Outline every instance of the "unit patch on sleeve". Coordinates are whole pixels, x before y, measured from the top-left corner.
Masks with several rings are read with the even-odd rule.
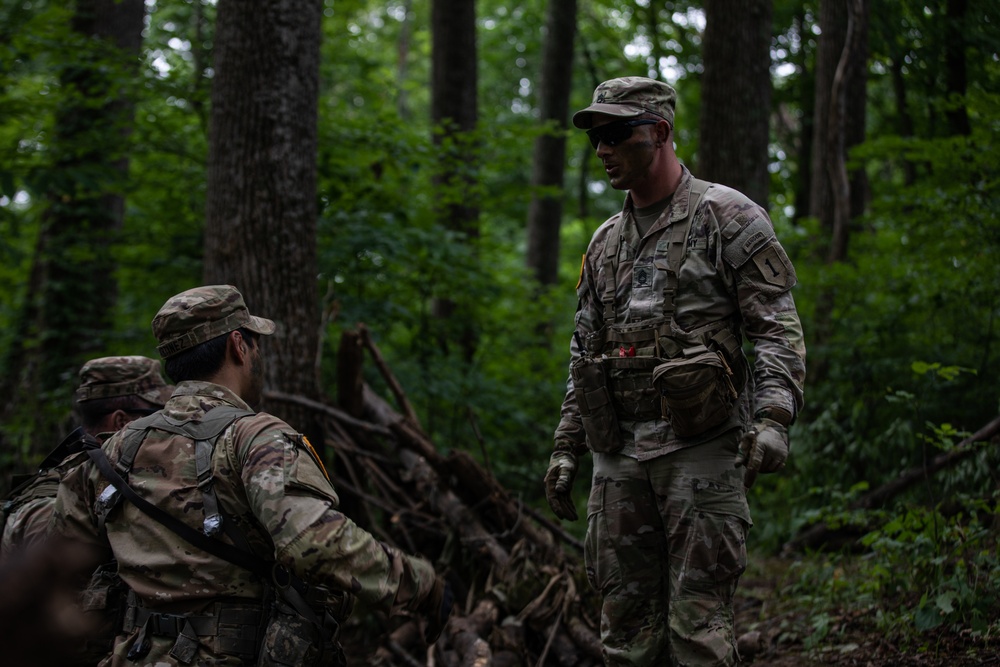
[[[774,244],[753,255],[752,259],[757,266],[764,280],[774,286],[787,287],[794,283],[794,274],[790,269],[789,263],[783,253],[779,253]]]

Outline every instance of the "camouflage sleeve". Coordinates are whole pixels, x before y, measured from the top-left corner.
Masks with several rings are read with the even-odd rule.
[[[775,235],[770,219],[759,206],[724,199],[710,210],[716,216],[723,242],[722,259],[736,277],[736,293],[745,336],[754,345],[755,410],[772,406],[787,411],[793,418],[802,406],[805,375],[805,348],[802,328],[791,291],[796,282],[794,267]]]
[[[381,542],[337,510],[338,498],[320,463],[305,440],[277,418],[263,414],[237,422],[233,453],[241,467],[241,476],[252,511],[269,533],[274,544],[276,559],[307,581],[350,592],[365,604],[392,613],[404,608],[418,610],[434,586],[435,571],[429,562],[403,553]]]
[[[3,532],[2,542],[0,542],[0,560],[4,560],[16,551],[29,548],[43,539],[47,532],[51,516],[54,498],[50,497],[31,499],[13,511],[8,517]]]
[[[601,291],[605,287],[598,280],[600,266],[602,262],[607,238],[619,216],[616,215],[601,225],[595,233],[583,258],[580,277],[577,287],[578,304],[575,316],[574,333],[570,342],[570,359],[569,368],[583,353],[583,342],[588,335],[599,330],[603,325],[603,306],[601,300]],[[577,454],[586,451],[586,436],[583,428],[575,395],[572,377],[567,373],[566,390],[561,409],[560,421],[554,435],[556,451],[572,451]]]
[[[94,510],[96,498],[94,493],[95,483],[99,478],[99,473],[84,455],[74,460],[76,464],[63,470],[52,509],[52,515],[49,527],[49,538],[65,543],[73,544],[76,553],[88,555],[85,557],[81,556],[80,571],[90,573],[99,565],[112,559],[112,553],[106,534],[100,529]]]

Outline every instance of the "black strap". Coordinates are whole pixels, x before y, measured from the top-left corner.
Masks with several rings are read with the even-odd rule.
[[[299,577],[274,563],[270,563],[249,552],[207,536],[139,496],[116,471],[102,448],[88,450],[88,455],[106,479],[140,510],[191,544],[219,558],[243,568],[276,585],[279,593],[297,612],[320,630],[324,629],[324,623],[311,608],[301,595],[309,588]],[[287,579],[286,584],[275,580],[280,576]]]
[[[106,479],[140,510],[172,531],[189,543],[213,555],[252,572],[265,580],[271,580],[271,567],[268,562],[251,553],[243,551],[226,543],[206,536],[138,495],[116,471],[101,448],[87,450],[88,455]]]

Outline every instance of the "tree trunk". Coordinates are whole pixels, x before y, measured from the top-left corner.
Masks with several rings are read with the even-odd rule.
[[[797,158],[798,173],[796,177],[794,222],[809,215],[810,207],[810,190],[812,179],[812,167],[813,137],[815,117],[815,74],[813,69],[809,67],[809,50],[806,46],[811,43],[804,8],[796,13],[795,26],[801,46],[796,63],[798,72],[796,85],[801,113],[801,124],[799,130]]]
[[[770,45],[773,11],[772,0],[748,0],[740,5],[740,11],[734,11],[732,3],[725,0],[707,0],[704,4],[706,20],[702,49],[704,67],[700,124],[699,177],[738,189],[764,208],[768,207],[769,179],[768,162],[769,120],[771,108]]]
[[[831,159],[828,142],[832,87],[835,73],[844,50],[847,32],[848,8],[854,0],[820,0],[820,35],[816,62],[815,93],[812,166],[812,182],[810,190],[810,215],[819,218],[822,226],[828,233],[832,231],[833,198],[827,165]],[[845,153],[865,139],[865,107],[867,99],[868,5],[865,1],[861,7],[856,25],[857,51],[850,54],[850,62],[843,75],[844,106],[843,113],[843,149]],[[867,181],[863,170],[859,169],[850,173],[851,205],[850,214],[853,219],[864,211],[867,194]]]
[[[434,144],[442,161],[435,177],[438,201],[442,201],[441,215],[447,227],[472,241],[478,238],[479,213],[470,194],[475,183],[475,158],[471,137],[477,122],[477,69],[475,3],[467,0],[433,0],[431,22],[432,44],[431,91],[431,115]],[[465,358],[471,361],[477,344],[475,327],[467,313],[460,312],[456,303],[451,297],[438,297],[432,306],[436,317],[459,328],[458,340]]]
[[[864,112],[867,55],[868,11],[866,0],[824,0],[821,4],[821,33],[817,63],[816,88],[816,115],[812,169],[813,180],[810,198],[813,216],[818,217],[827,237],[826,263],[832,264],[846,260],[851,220],[863,212],[867,186],[863,169],[858,169],[851,175],[845,162],[850,148],[864,139]],[[813,346],[820,350],[830,340],[836,303],[834,290],[827,289],[817,297]],[[821,355],[812,364],[810,374],[813,382],[821,382],[827,375],[827,362]]]
[[[541,286],[552,286],[558,281],[559,253],[559,238],[562,214],[567,120],[571,88],[577,0],[549,0],[547,11],[538,99],[540,120],[549,130],[537,138],[534,145],[532,180],[533,193],[529,210],[527,240],[527,265]]]
[[[206,284],[232,283],[242,291],[251,311],[275,320],[279,331],[266,340],[267,384],[271,388],[312,398],[318,395],[316,364],[320,320],[316,280],[316,166],[321,0],[274,0],[263,3],[220,0],[217,13],[207,189],[204,274]],[[319,425],[304,421],[303,413],[281,403],[275,413],[311,437],[315,446],[322,443]]]
[[[946,26],[945,55],[947,98],[947,117],[950,133],[955,136],[967,136],[972,133],[966,105],[967,82],[965,25],[967,12],[967,0],[946,0]]]
[[[61,103],[58,107],[49,149],[54,161],[45,196],[48,205],[42,217],[25,304],[18,326],[19,330],[6,361],[2,396],[9,397],[0,409],[6,416],[17,412],[45,417],[34,423],[31,440],[41,452],[58,440],[60,425],[49,420],[50,409],[59,404],[58,413],[68,414],[78,367],[89,358],[107,351],[118,296],[112,247],[117,241],[124,215],[124,185],[129,167],[128,144],[135,104],[127,92],[137,71],[145,8],[142,0],[78,0],[71,21],[72,29],[85,44],[73,62],[62,65],[59,74]]]

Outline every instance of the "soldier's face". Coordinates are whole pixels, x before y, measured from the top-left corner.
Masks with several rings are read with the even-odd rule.
[[[597,145],[596,154],[601,159],[610,183],[615,189],[624,190],[630,189],[646,177],[653,161],[655,150],[655,143],[651,134],[654,125],[640,125],[633,128],[630,137],[613,145],[602,141]],[[595,114],[593,118],[593,127],[598,128],[622,121],[621,119]]]

